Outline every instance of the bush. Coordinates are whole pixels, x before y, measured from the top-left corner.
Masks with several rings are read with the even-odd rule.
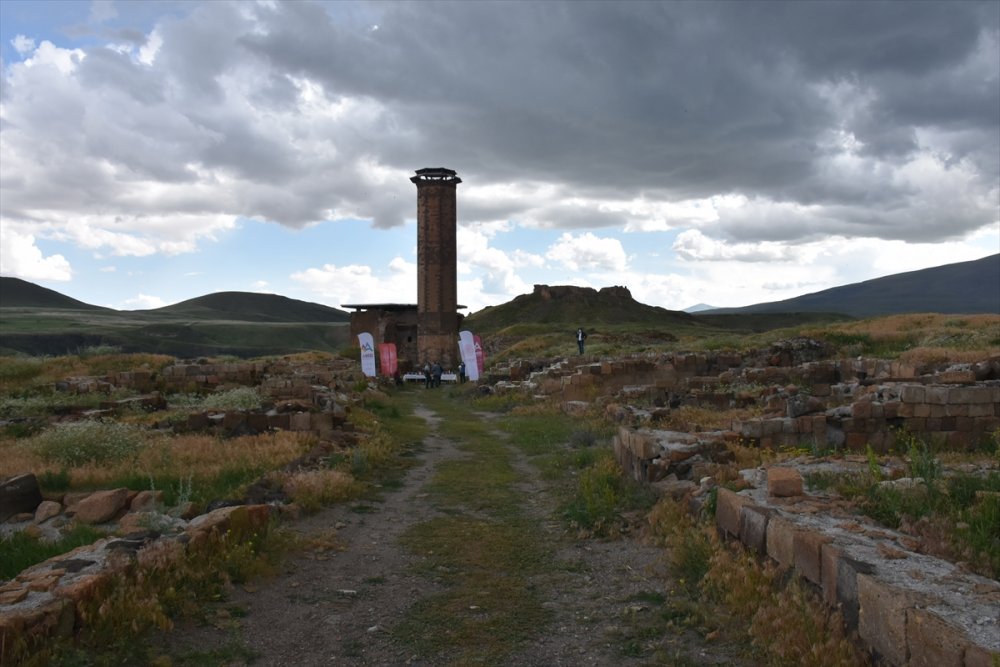
[[[258,391],[252,387],[239,387],[223,391],[206,396],[202,402],[202,407],[207,409],[226,410],[251,410],[258,409],[262,402]]]
[[[26,445],[44,460],[72,467],[89,463],[98,464],[118,463],[137,456],[146,443],[146,434],[141,428],[127,424],[94,420],[59,423],[28,441]]]

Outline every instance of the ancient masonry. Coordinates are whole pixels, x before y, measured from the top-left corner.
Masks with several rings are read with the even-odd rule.
[[[456,187],[461,181],[454,170],[443,168],[423,168],[410,179],[417,187],[418,254],[417,305],[393,303],[371,304],[342,304],[354,310],[351,316],[351,334],[354,339],[363,331],[372,334],[377,343],[395,343],[400,369],[404,373],[437,360],[447,370],[455,370],[459,362],[457,346],[459,328],[462,317],[457,311],[464,306],[457,305],[457,222]]]
[[[457,339],[459,322],[457,298],[456,185],[462,181],[453,170],[442,168],[423,168],[410,180],[417,186],[418,264],[418,356],[421,363],[438,361],[446,368],[457,368]]]

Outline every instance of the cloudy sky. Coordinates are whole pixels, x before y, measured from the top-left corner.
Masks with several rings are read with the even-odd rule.
[[[375,2],[4,0],[0,4],[0,274],[24,278],[92,304],[124,309],[157,307],[221,290],[259,291],[328,304],[416,301],[415,169],[442,166],[459,172],[459,301],[474,311],[531,291],[533,284],[628,287],[641,302],[678,310],[700,303],[735,306],[781,299],[898,272],[975,259],[1000,251],[1000,2]]]

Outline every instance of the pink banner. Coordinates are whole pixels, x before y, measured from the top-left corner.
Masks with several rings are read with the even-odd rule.
[[[393,377],[397,371],[397,353],[395,343],[379,343],[379,349],[381,371],[384,376]]]
[[[485,357],[479,334],[473,336],[475,347],[476,361],[480,376],[482,376],[484,372],[484,367]]]

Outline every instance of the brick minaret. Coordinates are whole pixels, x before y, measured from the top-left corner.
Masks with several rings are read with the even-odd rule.
[[[452,169],[440,168],[425,168],[416,171],[416,175],[410,179],[417,187],[418,304],[417,333],[418,365],[429,362],[439,361],[445,369],[456,369],[458,362],[458,330],[459,322],[457,298],[456,237],[457,224],[456,187],[461,180]]]

